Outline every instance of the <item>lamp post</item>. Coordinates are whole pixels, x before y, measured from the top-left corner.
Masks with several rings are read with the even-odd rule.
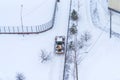
[[[76,75],[76,80],[78,80],[78,63],[77,59],[78,55],[77,57],[77,51],[75,49],[75,63]],[[79,54],[85,53],[89,53],[87,52],[82,52]]]
[[[21,15],[20,13],[21,19],[21,24],[22,32],[24,32],[23,25],[23,19],[22,15],[23,11],[23,4],[21,4]]]

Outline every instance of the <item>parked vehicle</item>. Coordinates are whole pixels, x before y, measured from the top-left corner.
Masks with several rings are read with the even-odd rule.
[[[63,36],[56,36],[55,39],[55,53],[58,54],[64,54],[65,52],[65,37]]]

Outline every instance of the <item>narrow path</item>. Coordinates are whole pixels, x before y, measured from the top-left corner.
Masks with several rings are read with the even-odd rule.
[[[50,36],[54,36],[53,40],[52,38],[52,42],[54,45],[53,41],[54,43],[55,36],[62,36],[60,35],[65,36],[67,36],[67,32],[68,26],[67,28],[68,23],[67,25],[69,14],[69,1],[71,0],[60,0],[60,3],[59,1],[56,9],[56,13],[55,22],[53,29],[51,31],[53,32],[48,32],[48,34],[53,34]],[[49,73],[50,75],[50,80],[63,80],[63,76],[64,66],[65,55],[55,55],[55,57],[52,66],[51,64],[51,69]]]
[[[63,80],[78,80],[78,76],[76,62],[76,51],[72,50],[69,49],[69,44],[72,40],[75,45],[76,41],[75,43],[76,38],[76,35],[72,35],[74,36],[70,37],[71,36],[70,33],[70,29],[73,24],[75,24],[77,26],[78,25],[77,21],[73,21],[71,18],[71,14],[73,10],[77,11],[78,13],[79,7],[79,3],[78,2],[80,1],[76,0],[70,0],[70,2],[69,6],[70,4],[69,11],[68,26],[67,35],[67,39],[66,44],[67,42],[66,49],[65,60],[64,69]]]

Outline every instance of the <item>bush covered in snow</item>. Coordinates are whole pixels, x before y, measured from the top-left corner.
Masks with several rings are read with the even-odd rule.
[[[79,39],[78,40],[77,45],[78,49],[81,49],[87,45],[89,40],[91,39],[91,34],[90,33],[86,31],[85,33],[84,31],[83,35],[82,33]]]
[[[76,25],[74,24],[73,23],[70,29],[70,34],[72,35],[76,34],[78,30],[77,29]]]
[[[75,46],[73,42],[74,41],[70,41],[68,45],[68,49],[71,50],[75,50]]]
[[[46,52],[48,51],[42,50],[41,49],[40,57],[39,55],[41,63],[43,63],[49,61],[51,58],[51,53]]]
[[[71,12],[71,16],[72,20],[78,20],[78,15],[77,11],[73,9],[72,14]]]
[[[16,78],[16,80],[25,80],[25,75],[24,77],[23,73],[17,73]]]

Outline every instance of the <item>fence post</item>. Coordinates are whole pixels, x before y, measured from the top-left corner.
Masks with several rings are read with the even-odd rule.
[[[13,27],[13,34],[15,32],[14,25]]]
[[[4,27],[4,32],[6,32],[5,25]]]
[[[17,30],[19,34],[19,27],[17,25]]]
[[[38,30],[40,33],[40,29],[38,25]]]
[[[46,23],[44,26],[45,29],[43,30],[46,30]]]
[[[28,26],[26,26],[26,30],[28,33]]]
[[[37,31],[37,25],[36,27],[36,33]]]
[[[37,26],[38,28],[38,33],[39,31],[39,25]]]
[[[1,32],[1,26],[0,28],[0,34]]]
[[[42,23],[41,28],[42,26],[42,31],[44,31],[44,27]]]
[[[33,29],[31,25],[31,32],[33,32]]]
[[[112,36],[112,14],[110,9],[110,39]]]
[[[8,25],[8,30],[10,34],[10,29]]]

